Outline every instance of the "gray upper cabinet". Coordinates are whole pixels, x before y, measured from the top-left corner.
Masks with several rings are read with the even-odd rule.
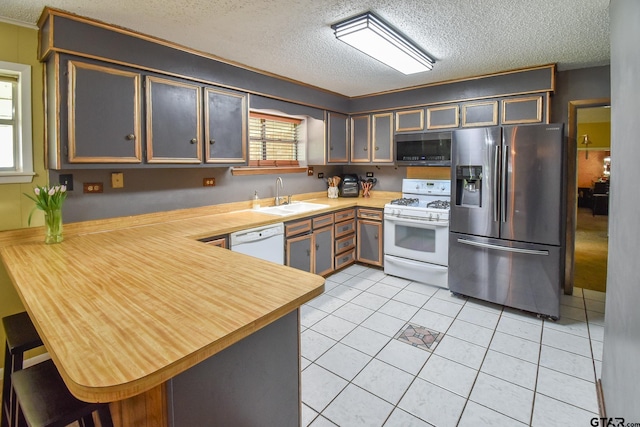
[[[479,102],[467,103],[462,105],[462,126],[465,127],[494,126],[498,124],[498,101],[486,101],[484,102]]]
[[[328,163],[347,163],[349,160],[348,151],[349,142],[348,123],[348,116],[343,114],[330,112],[329,111],[327,119],[327,132],[328,138],[327,142],[328,154]]]
[[[427,130],[434,130],[454,128],[459,127],[459,105],[447,105],[449,106],[427,107]]]
[[[534,95],[536,96],[519,97],[502,100],[502,109],[501,124],[537,123],[541,123],[543,119],[543,110],[542,112],[543,99],[542,95]]]
[[[393,163],[394,159],[393,154],[393,113],[380,113],[378,114],[372,114],[372,147],[371,154],[373,163]]]
[[[246,94],[208,87],[205,90],[205,163],[246,163],[247,135],[247,98]]]
[[[416,109],[395,112],[395,124],[396,126],[395,131],[397,132],[414,131],[421,131],[425,129],[424,116],[424,108]]]
[[[147,163],[167,163],[190,164],[202,162],[202,140],[201,87],[190,83],[150,76],[146,76],[146,116]]]
[[[141,153],[140,74],[116,68],[70,60],[68,60],[68,113],[67,117],[68,147],[68,163],[141,163]]]
[[[366,115],[353,116],[351,119],[351,163],[367,163],[371,161],[370,146],[370,117],[367,113]]]

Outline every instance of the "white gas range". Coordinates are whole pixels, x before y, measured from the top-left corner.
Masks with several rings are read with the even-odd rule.
[[[436,286],[447,288],[449,221],[449,208],[451,189],[450,180],[410,179],[404,179],[402,186],[403,198],[392,201],[384,207],[384,273]]]

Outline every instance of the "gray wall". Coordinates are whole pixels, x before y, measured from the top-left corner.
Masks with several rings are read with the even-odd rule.
[[[588,99],[610,98],[610,66],[597,67],[564,71],[557,73],[556,80],[556,91],[552,97],[551,106],[551,122],[556,123],[564,123],[568,125],[568,102],[572,101]],[[569,127],[565,126],[565,133]]]
[[[640,91],[640,52],[637,47],[640,36],[640,2],[636,0],[612,0],[610,4],[612,124],[612,139],[611,156],[612,160],[611,203],[609,218],[609,249],[602,382],[608,417],[624,417],[627,422],[640,422],[639,388],[640,374],[640,364],[637,359],[640,352],[640,283],[638,271],[638,243],[640,239],[640,227],[637,214],[640,210],[640,200],[637,187],[637,170],[640,159],[640,122],[637,117],[640,106],[638,95]]]

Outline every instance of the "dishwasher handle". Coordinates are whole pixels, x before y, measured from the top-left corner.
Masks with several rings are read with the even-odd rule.
[[[231,233],[230,238],[230,242],[232,247],[235,245],[246,243],[261,241],[275,236],[284,234],[284,225],[281,223],[264,227],[263,227],[240,231],[239,232]]]

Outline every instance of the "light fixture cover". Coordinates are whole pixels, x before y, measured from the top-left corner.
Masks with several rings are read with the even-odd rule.
[[[379,18],[370,12],[367,12],[331,26],[335,33],[336,38],[352,46],[366,54],[405,74],[411,74],[431,70],[435,61],[403,35]]]

